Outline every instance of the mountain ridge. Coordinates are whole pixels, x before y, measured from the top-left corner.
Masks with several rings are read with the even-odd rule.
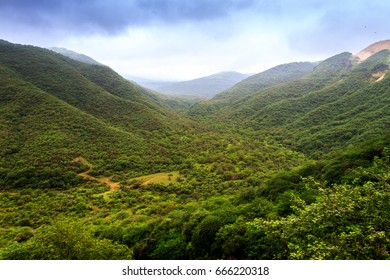
[[[48,185],[55,186],[61,181],[55,176],[51,177],[47,174],[67,174],[76,181],[75,166],[70,162],[74,157],[83,156],[96,165],[95,173],[106,172],[111,169],[123,170],[127,164],[120,167],[124,157],[132,167],[131,172],[139,172],[146,167],[140,164],[150,159],[149,168],[158,168],[170,159],[166,158],[164,145],[154,136],[157,132],[162,135],[171,134],[177,129],[189,129],[194,125],[162,105],[159,98],[147,90],[129,82],[106,66],[86,64],[42,48],[15,44],[0,40],[0,113],[2,136],[0,143],[1,151],[0,169],[8,174],[30,179],[30,185],[39,184],[41,178],[48,178]],[[15,185],[24,185],[21,181],[15,180]],[[17,164],[19,159],[23,159],[23,164]],[[142,155],[143,161],[139,159]]]
[[[81,62],[94,65],[104,65],[99,62],[88,56],[65,48],[56,47],[52,47],[48,49],[50,50],[60,54],[75,60]]]
[[[312,154],[320,151],[323,152],[336,147],[363,141],[369,138],[382,135],[382,131],[388,129],[390,116],[386,107],[389,103],[389,74],[389,50],[378,46],[378,51],[359,63],[351,53],[342,53],[329,58],[321,62],[305,75],[294,80],[264,88],[253,89],[246,95],[242,95],[242,90],[236,88],[231,94],[235,99],[230,102],[224,102],[223,94],[211,100],[193,106],[189,111],[190,116],[201,119],[205,116],[240,126],[252,127],[255,131],[266,131],[294,149]],[[355,121],[366,124],[360,127]],[[375,99],[370,99],[370,95],[375,96]]]
[[[365,60],[371,56],[383,50],[389,50],[390,52],[390,39],[388,40],[384,40],[376,42],[370,45],[362,50],[353,56],[357,57],[360,62],[364,61]]]

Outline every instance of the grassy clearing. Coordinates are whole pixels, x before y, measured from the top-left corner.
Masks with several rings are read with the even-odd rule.
[[[177,182],[177,180],[179,176],[179,172],[178,171],[174,171],[170,172],[166,172],[151,174],[131,179],[144,186],[155,183],[164,183]]]

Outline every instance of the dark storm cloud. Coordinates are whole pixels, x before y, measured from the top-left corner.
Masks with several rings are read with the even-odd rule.
[[[21,26],[25,25],[39,28],[62,29],[71,28],[73,32],[94,31],[102,31],[108,33],[117,33],[132,25],[140,26],[155,23],[176,23],[184,21],[194,21],[211,20],[226,16],[232,11],[235,11],[248,8],[256,1],[250,0],[168,0],[164,1],[158,0],[86,0],[82,1],[78,0],[39,0],[35,1],[27,0],[2,0],[0,3],[0,22]]]

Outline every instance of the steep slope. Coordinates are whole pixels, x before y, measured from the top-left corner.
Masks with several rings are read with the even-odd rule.
[[[214,115],[216,120],[221,120],[241,126],[251,127],[260,132],[273,135],[282,142],[312,155],[326,153],[335,148],[345,147],[352,144],[379,137],[389,130],[390,124],[390,78],[388,74],[390,52],[385,49],[372,55],[356,65],[356,58],[348,53],[343,53],[330,58],[320,63],[312,72],[297,80],[252,92],[251,95],[240,99],[227,105],[221,106]]]
[[[10,70],[0,67],[0,122],[1,126],[0,149],[0,181],[2,186],[13,187],[65,187],[77,181],[76,173],[80,169],[72,163],[72,159],[80,155],[94,162],[100,160],[110,169],[109,164],[114,164],[117,160],[113,154],[121,152],[125,154],[141,154],[146,152],[150,149],[140,136],[134,133],[125,132],[111,127],[100,120],[75,108],[17,77]]]
[[[84,75],[113,94],[130,100],[135,97],[135,100],[139,101],[146,96],[160,105],[171,108],[173,103],[180,103],[174,108],[185,108],[186,104],[181,104],[180,100],[172,100],[156,92],[152,92],[146,88],[154,89],[154,87],[149,87],[143,83],[138,83],[143,86],[139,86],[133,82],[130,83],[111,70],[109,68],[90,57],[64,48],[52,47],[50,50],[77,61],[82,62],[82,64],[73,65],[82,70]],[[97,65],[102,66],[101,68],[95,66]]]
[[[299,79],[294,80],[286,83],[281,83],[274,86],[262,89],[252,92],[250,96],[241,98],[227,107],[220,112],[221,115],[228,114],[226,115],[233,114],[240,119],[252,118],[261,110],[276,103],[298,98],[315,91],[317,91],[329,86],[340,80],[349,72],[352,67],[351,57],[351,53],[342,53],[332,57],[320,63],[308,74]],[[271,126],[275,124],[274,122],[264,122],[265,125]],[[231,107],[236,108],[232,112]]]
[[[264,111],[254,118],[259,120],[260,115],[264,115],[272,109],[282,113],[278,116],[291,112],[284,123],[279,122],[277,126],[282,126],[284,135],[301,150],[313,152],[320,151],[328,151],[335,147],[343,147],[379,137],[389,131],[390,127],[390,77],[384,74],[381,80],[376,79],[378,73],[388,72],[390,52],[385,50],[373,55],[353,69],[349,75],[337,83],[318,92],[314,92],[297,100],[286,101]],[[295,108],[300,108],[301,112],[297,114]],[[294,112],[287,110],[293,107]]]
[[[1,57],[0,64],[14,71],[26,81],[46,92],[85,112],[105,121],[111,125],[128,131],[136,129],[149,130],[163,130],[173,125],[172,120],[177,118],[157,103],[157,97],[141,87],[131,83],[123,78],[106,66],[84,64],[43,49],[29,46],[14,45],[3,41],[0,46]]]
[[[168,143],[159,140],[167,134],[171,134],[176,129],[188,127],[189,123],[158,104],[149,92],[123,79],[109,68],[102,66],[84,64],[46,50],[35,47],[16,45],[1,40],[0,48],[0,186],[38,186],[63,187],[78,180],[76,174],[84,167],[71,162],[74,158],[82,156],[95,165],[95,174],[126,171],[136,174],[148,171],[157,171],[168,162],[172,162],[169,156],[175,156],[175,151],[166,152]]]
[[[162,93],[171,95],[186,96],[192,96],[207,99],[211,98],[220,92],[232,86],[241,81],[250,75],[243,74],[236,72],[222,72],[215,74],[209,76],[187,81],[179,82],[161,86],[155,88],[155,90]]]

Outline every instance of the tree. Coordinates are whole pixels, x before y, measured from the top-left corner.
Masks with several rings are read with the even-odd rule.
[[[192,239],[191,241],[195,251],[195,255],[199,258],[209,258],[211,257],[210,253],[217,233],[224,224],[220,217],[213,216],[208,216],[202,220],[202,222],[196,226],[192,235]]]
[[[91,226],[85,225],[80,221],[69,218],[57,218],[51,225],[40,229],[34,236],[24,243],[16,245],[8,249],[4,254],[4,259],[28,259],[51,260],[86,260],[109,259],[132,259],[132,252],[127,246],[114,243],[108,239],[99,239],[93,236],[93,230]]]

